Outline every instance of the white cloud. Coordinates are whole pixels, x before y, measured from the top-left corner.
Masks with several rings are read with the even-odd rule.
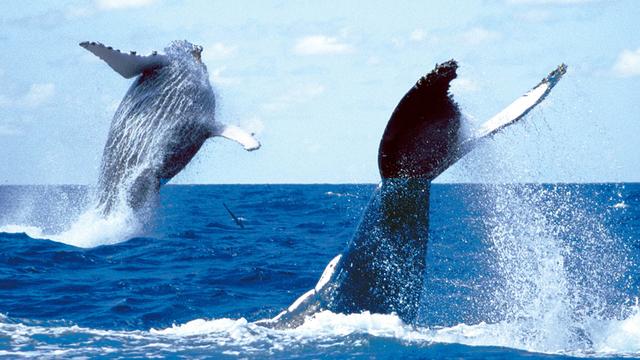
[[[17,102],[21,104],[30,107],[35,107],[43,104],[50,100],[53,96],[55,92],[55,88],[54,84],[50,83],[45,83],[41,84],[32,84],[26,95]]]
[[[405,43],[405,40],[401,39],[397,37],[393,37],[391,40],[391,42],[395,47],[400,48],[404,47]]]
[[[626,49],[621,52],[613,67],[613,71],[619,75],[625,77],[629,77],[636,76],[640,75],[640,47],[634,51]]]
[[[224,59],[230,57],[236,53],[237,47],[233,46],[227,45],[221,42],[218,42],[204,47],[203,54],[203,58],[205,61],[210,61]]]
[[[378,65],[381,63],[381,59],[377,56],[370,56],[367,60],[367,64],[370,65]]]
[[[352,47],[345,43],[340,42],[337,38],[324,36],[325,35],[316,35],[312,36],[309,36],[299,39],[293,49],[296,54],[303,55],[313,55],[336,54],[343,54],[352,51]]]
[[[146,7],[158,1],[156,0],[95,0],[94,4],[71,5],[64,9],[64,16],[67,20],[71,20],[88,17],[93,15],[98,11],[122,10],[124,9]]]
[[[101,10],[114,10],[130,8],[135,8],[147,6],[153,4],[157,0],[96,0],[96,7]]]
[[[226,76],[222,74],[226,69],[226,68],[227,67],[223,66],[212,70],[210,74],[210,78],[211,82],[215,85],[217,84],[224,85],[234,85],[240,82],[240,79],[233,77]]]
[[[462,41],[466,43],[471,45],[475,45],[495,40],[500,37],[500,33],[486,29],[482,27],[475,27],[463,33],[461,36]]]
[[[514,4],[520,4],[543,5],[563,5],[578,4],[589,3],[594,2],[599,0],[507,0],[507,3]]]
[[[553,18],[556,13],[547,9],[541,9],[535,8],[537,9],[532,9],[528,11],[519,12],[516,16],[518,18],[528,22],[536,23],[545,22]]]
[[[12,97],[0,94],[0,107],[16,106],[29,107],[36,107],[46,103],[55,95],[55,85],[51,83],[37,83],[31,85],[28,91],[23,96]]]
[[[7,124],[0,124],[0,136],[11,136],[18,135],[22,134],[22,131],[11,125]]]
[[[265,110],[274,112],[282,110],[294,104],[305,103],[322,94],[325,90],[324,86],[317,84],[308,84],[297,88],[277,98],[263,106]]]
[[[68,7],[67,7],[64,14],[67,19],[71,20],[90,16],[94,14],[96,10],[92,7],[88,6],[70,6]]]
[[[0,137],[5,136],[14,136],[21,135],[25,133],[23,127],[26,123],[33,122],[27,117],[23,117],[22,119],[10,118],[4,118],[0,119]]]
[[[418,42],[422,41],[426,39],[426,32],[422,29],[415,29],[410,35],[410,39],[414,41]]]
[[[424,29],[420,28],[416,28],[411,32],[407,35],[397,36],[391,38],[391,42],[395,47],[400,48],[405,48],[405,46],[414,46],[413,43],[417,43],[428,42],[432,44],[436,43],[440,39],[432,34],[428,34]]]

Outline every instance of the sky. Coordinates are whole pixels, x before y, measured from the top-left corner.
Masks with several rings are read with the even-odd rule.
[[[210,139],[185,169],[171,183],[377,183],[377,147],[388,118],[403,94],[437,63],[453,58],[461,65],[451,90],[473,127],[479,125],[535,85],[561,62],[569,65],[569,72],[541,106],[533,111],[523,123],[510,128],[484,144],[437,179],[441,182],[640,182],[640,3],[635,0],[606,1],[586,0],[354,1],[227,1],[99,0],[95,1],[64,1],[0,2],[0,156],[0,184],[95,184],[112,116],[132,81],[123,78],[77,44],[82,41],[98,41],[123,50],[134,50],[144,54],[161,50],[173,40],[182,39],[204,46],[203,59],[217,95],[216,120],[236,124],[256,133],[263,146],[250,154],[234,143],[221,138]]]

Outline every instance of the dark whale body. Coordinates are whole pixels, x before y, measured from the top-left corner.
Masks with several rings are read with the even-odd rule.
[[[98,43],[81,43],[81,45],[104,60],[115,70],[127,78],[137,76],[115,113],[103,153],[98,186],[98,209],[107,214],[121,206],[127,206],[135,210],[139,209],[155,198],[161,185],[167,182],[182,170],[196,154],[206,140],[213,136],[222,136],[238,141],[248,150],[258,149],[259,144],[252,136],[235,127],[214,122],[215,95],[210,84],[207,70],[200,58],[202,47],[183,41],[174,41],[162,55],[156,53],[145,57],[133,53],[125,54]]]
[[[263,325],[282,328],[296,326],[302,323],[306,317],[323,310],[329,310],[336,313],[356,313],[367,311],[374,313],[396,313],[404,322],[413,323],[417,317],[425,276],[429,223],[429,193],[431,181],[475,147],[478,143],[519,120],[544,99],[566,71],[566,65],[561,65],[534,88],[484,124],[473,135],[464,135],[461,130],[462,114],[449,92],[449,84],[456,76],[457,63],[452,60],[436,66],[434,70],[419,80],[402,99],[394,111],[387,125],[379,146],[378,161],[382,181],[373,194],[354,236],[344,252],[329,263],[315,288],[302,295],[287,309],[274,318],[260,321]]]

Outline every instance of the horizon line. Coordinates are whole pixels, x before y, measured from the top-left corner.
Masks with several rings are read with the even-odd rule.
[[[547,185],[595,185],[618,184],[640,184],[640,181],[581,181],[571,182],[567,181],[549,182],[508,182],[435,182],[434,185],[510,185],[515,184],[530,185],[534,184]],[[341,183],[325,182],[311,183],[303,182],[299,183],[289,182],[284,182],[280,183],[180,183],[174,184],[170,183],[162,186],[164,187],[175,186],[267,186],[271,185],[275,186],[290,185],[302,186],[305,185],[378,185],[380,182],[347,182]],[[90,187],[95,187],[95,184],[59,183],[44,183],[18,184],[6,183],[0,185],[0,187],[5,186],[67,186]]]

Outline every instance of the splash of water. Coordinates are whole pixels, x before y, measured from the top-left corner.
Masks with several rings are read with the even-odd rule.
[[[85,212],[73,223],[69,229],[61,233],[45,237],[60,242],[79,247],[89,248],[101,245],[109,245],[121,242],[132,237],[143,233],[145,228],[145,223],[129,208],[124,207],[119,211],[114,212],[106,216],[100,213],[97,209],[93,208]]]
[[[483,200],[485,206],[483,219],[491,252],[495,257],[491,265],[498,276],[491,298],[491,305],[495,311],[490,327],[512,340],[495,344],[540,352],[584,352],[597,350],[602,334],[593,323],[612,324],[631,319],[635,308],[628,306],[628,295],[615,286],[625,281],[625,273],[630,264],[627,255],[629,251],[623,241],[608,231],[604,224],[607,213],[590,210],[602,208],[595,200],[582,198],[573,188],[560,185],[513,184],[496,186],[486,185]],[[490,171],[517,183],[520,175],[531,171],[527,166],[513,159],[513,154],[487,148],[483,154],[484,160],[489,159],[492,165]]]
[[[51,231],[52,222],[67,220],[63,217],[48,218],[49,223],[44,226],[13,224],[0,226],[0,232],[13,233],[26,233],[30,238],[51,240],[79,247],[88,248],[97,246],[114,244],[143,233],[149,223],[140,218],[130,207],[123,206],[106,216],[98,209],[92,206],[85,210],[68,225],[63,227],[61,231]],[[53,228],[60,228],[60,226],[53,226]]]
[[[572,286],[572,275],[567,267],[567,259],[571,251],[557,235],[558,229],[545,215],[546,211],[540,203],[545,194],[544,190],[532,188],[502,187],[500,193],[487,197],[493,201],[491,212],[485,219],[496,260],[494,264],[503,284],[494,289],[494,303],[504,320],[504,324],[509,324],[515,347],[531,350],[544,351],[558,351],[569,348],[582,347],[585,340],[580,332],[582,319],[577,314],[578,301],[586,301],[589,306],[599,306],[598,302],[591,299],[582,299]]]
[[[26,325],[9,319],[0,315],[0,336],[7,338],[7,345],[0,355],[11,356],[96,356],[115,355],[134,357],[144,356],[151,357],[201,354],[209,356],[213,354],[262,356],[287,355],[310,349],[342,349],[347,354],[353,354],[354,349],[363,348],[376,339],[387,339],[395,341],[415,350],[437,343],[458,344],[473,346],[495,346],[516,348],[528,350],[513,341],[512,324],[505,322],[493,324],[459,325],[443,328],[433,328],[417,327],[406,324],[393,314],[371,314],[367,312],[347,315],[325,311],[308,318],[299,328],[279,330],[262,327],[243,319],[198,319],[164,329],[137,330],[131,331],[103,330],[71,326]],[[623,320],[602,321],[594,326],[598,331],[592,333],[593,347],[588,350],[549,350],[540,352],[587,357],[600,357],[616,355],[640,356],[640,313],[636,307],[633,315]]]

